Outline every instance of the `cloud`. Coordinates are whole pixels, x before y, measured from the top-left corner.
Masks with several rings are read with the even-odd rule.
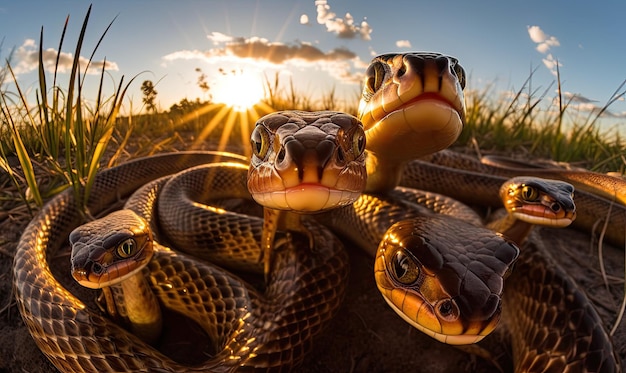
[[[207,35],[207,38],[212,41],[214,45],[217,45],[221,43],[224,43],[233,41],[233,37],[219,32],[212,32],[211,34]]]
[[[300,24],[307,25],[309,24],[309,20],[308,15],[304,14],[303,13],[300,17]]]
[[[364,40],[371,40],[371,36],[372,30],[365,18],[359,25],[355,25],[353,16],[348,12],[342,19],[333,12],[331,10],[327,0],[315,0],[315,3],[317,15],[316,19],[319,24],[325,25],[328,32],[335,33],[339,38],[348,39],[359,37]]]
[[[399,48],[411,48],[411,44],[409,40],[399,40],[397,41],[396,42],[396,46]]]
[[[38,69],[39,59],[39,49],[34,39],[26,39],[22,45],[13,53],[13,59],[17,62],[13,67],[14,74],[24,74]],[[72,53],[59,52],[51,47],[42,51],[42,59],[46,70],[50,72],[55,72],[55,67],[58,73],[70,73],[74,60]],[[101,74],[103,66],[107,71],[119,71],[118,65],[115,62],[102,60],[103,61],[89,61],[86,57],[79,56],[79,65],[81,68],[81,73],[85,73],[85,68],[87,74]]]
[[[557,59],[552,56],[552,54],[548,54],[545,58],[542,59],[542,61],[546,67],[550,70],[552,74],[556,76],[557,74],[557,67],[561,67],[562,65]]]
[[[538,26],[527,26],[527,30],[532,41],[537,44],[536,48],[540,53],[545,54],[553,47],[561,46],[560,43],[556,37],[545,34],[543,30]]]
[[[534,25],[532,26],[527,26],[527,30],[530,38],[536,45],[536,50],[542,54],[546,55],[546,57],[542,59],[543,64],[548,68],[553,75],[557,76],[557,67],[561,67],[563,65],[550,53],[548,53],[552,48],[560,46],[560,43],[556,37],[548,35],[538,26]]]
[[[342,47],[324,51],[306,42],[297,42],[290,44],[271,42],[266,39],[258,37],[247,38],[230,36],[215,32],[207,36],[217,47],[203,51],[197,50],[184,50],[176,51],[162,57],[166,63],[178,60],[202,60],[211,64],[237,61],[257,64],[265,64],[269,67],[282,69],[287,66],[296,67],[316,67],[327,72],[335,78],[345,83],[360,83],[363,73],[353,71],[360,69],[364,64],[355,53],[348,49]]]
[[[596,100],[594,100],[577,93],[565,92],[562,93],[562,94],[565,100],[569,102],[586,104],[590,103],[599,102]]]

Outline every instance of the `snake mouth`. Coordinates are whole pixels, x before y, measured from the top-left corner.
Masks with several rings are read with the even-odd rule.
[[[445,96],[436,92],[426,92],[398,105],[391,111],[386,113],[378,119],[373,116],[369,125],[365,126],[367,146],[369,152],[388,159],[409,160],[444,149],[453,143],[458,137],[464,126],[465,116],[463,103],[455,103]],[[389,151],[389,144],[393,144],[393,152]],[[376,117],[383,113],[373,113]]]
[[[449,99],[437,92],[425,92],[402,104],[397,107],[392,113],[399,110],[404,110],[408,108],[416,105],[420,103],[427,102],[431,104],[441,105],[446,106],[450,109],[455,111],[461,119],[464,115],[463,107],[454,103]]]
[[[522,205],[522,206],[511,208],[511,214],[516,218],[531,224],[557,228],[561,228],[569,226],[575,218],[575,212],[566,213],[561,210],[559,214],[542,205]]]
[[[342,190],[324,186],[319,184],[303,183],[296,186],[290,187],[283,190],[260,193],[256,193],[252,196],[256,202],[266,207],[282,210],[291,210],[302,213],[315,213],[335,208],[339,206],[344,206],[352,203],[360,196],[361,192],[359,191]]]
[[[450,334],[446,334],[436,331],[421,324],[412,319],[395,304],[387,296],[383,296],[388,305],[403,319],[418,330],[440,342],[452,345],[464,345],[473,344],[479,342],[491,332],[499,322],[499,316],[492,320],[488,326],[483,329],[481,333],[473,334],[475,333],[467,333],[454,335]]]

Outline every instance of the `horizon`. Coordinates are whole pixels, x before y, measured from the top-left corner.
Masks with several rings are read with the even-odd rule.
[[[497,99],[520,90],[530,77],[528,92],[546,93],[547,104],[556,94],[556,69],[559,69],[563,95],[572,109],[584,113],[597,112],[626,78],[619,63],[626,51],[615,46],[626,36],[626,30],[611,30],[612,19],[619,19],[617,7],[626,9],[626,5],[614,5],[615,11],[608,12],[608,6],[576,3],[564,8],[534,1],[521,6],[482,0],[483,8],[453,0],[425,5],[400,0],[393,8],[354,1],[337,2],[322,0],[264,2],[244,0],[211,2],[125,1],[106,1],[94,1],[81,57],[87,59],[108,25],[112,24],[93,57],[88,80],[97,80],[101,67],[106,66],[105,84],[113,89],[124,75],[125,82],[136,77],[127,97],[134,107],[141,103],[141,82],[148,79],[155,83],[158,110],[165,111],[183,99],[220,101],[234,83],[232,78],[245,73],[256,77],[258,85],[279,76],[282,84],[293,83],[296,93],[319,99],[332,90],[342,106],[358,102],[362,74],[373,56],[381,53],[429,50],[457,56],[468,74],[468,88],[474,90],[490,89]],[[43,26],[43,48],[47,69],[60,57],[60,81],[69,74],[76,39],[89,5],[77,0],[68,0],[61,2],[29,1],[0,5],[0,20],[5,26],[0,56],[10,58],[19,86],[31,93],[36,89],[39,34]],[[602,117],[611,123],[621,125],[626,115],[626,104],[621,97]],[[60,56],[58,47],[67,14],[69,18],[68,29]],[[29,10],[34,6],[41,8],[45,17],[38,16]],[[582,30],[575,23],[584,20],[588,27]],[[592,12],[603,12],[602,18],[592,17]],[[86,99],[96,96],[88,92]]]

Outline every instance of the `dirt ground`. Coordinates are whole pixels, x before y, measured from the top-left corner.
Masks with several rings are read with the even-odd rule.
[[[497,368],[490,362],[436,341],[409,326],[388,307],[374,284],[372,259],[347,243],[351,261],[351,271],[346,298],[338,314],[326,329],[315,340],[312,350],[298,372],[395,372],[402,371],[425,372],[499,372]],[[610,285],[608,289],[603,284],[597,250],[591,246],[589,236],[571,229],[565,229],[560,231],[542,230],[541,235],[558,260],[586,290],[609,328],[615,324],[624,289],[624,251],[605,245],[603,254]],[[27,221],[4,212],[0,217],[0,324],[0,372],[56,372],[36,347],[21,319],[12,294],[11,275],[12,258],[19,236]],[[512,370],[509,347],[505,337],[496,331],[479,344],[491,352],[506,373]],[[625,367],[626,365],[626,321],[622,321],[613,341]]]

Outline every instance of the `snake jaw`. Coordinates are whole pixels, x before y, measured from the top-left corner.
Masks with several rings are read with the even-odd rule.
[[[465,119],[465,108],[463,92],[464,72],[455,58],[433,53],[384,54],[375,58],[369,66],[379,68],[368,68],[366,75],[358,117],[363,123],[367,135],[368,151],[381,156],[390,157],[394,159],[409,160],[443,149],[455,141],[464,125]],[[394,152],[387,152],[389,143],[395,143]]]
[[[265,207],[282,210],[290,210],[297,211],[301,213],[315,213],[347,205],[353,203],[360,195],[361,191],[349,191],[330,188],[317,184],[301,184],[294,187],[288,188],[284,190],[264,193],[253,193],[254,200]]]

